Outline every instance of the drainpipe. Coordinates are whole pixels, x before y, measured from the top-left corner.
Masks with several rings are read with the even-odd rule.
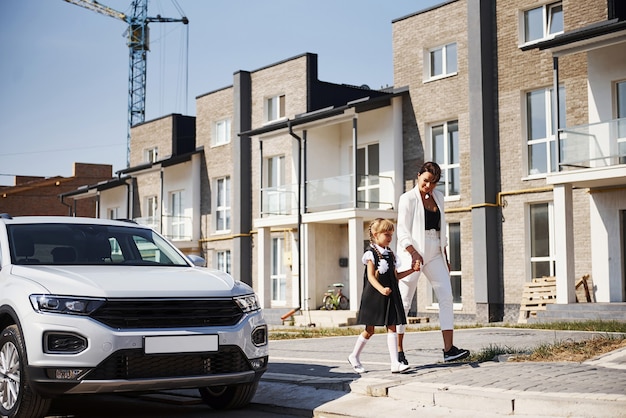
[[[352,192],[353,194],[353,208],[356,209],[358,208],[358,189],[359,179],[357,179],[358,174],[357,163],[357,145],[358,147],[357,119],[353,117],[352,121],[353,145],[353,150],[352,161],[354,173],[352,186],[353,188]]]
[[[302,269],[302,261],[303,259],[301,251],[302,245],[302,212],[301,207],[302,195],[302,149],[301,151],[302,143],[302,138],[301,138],[293,132],[291,122],[289,119],[288,124],[289,134],[298,141],[298,190],[297,197],[298,215],[297,219],[298,229],[298,240],[297,244],[298,258],[298,279],[299,283],[298,290],[298,297],[299,309],[302,309],[303,286]]]
[[[72,206],[69,204],[64,202],[64,195],[60,195],[60,203],[68,207],[68,215],[71,216],[72,216]]]
[[[163,211],[164,205],[164,198],[163,194],[164,186],[164,175],[163,168],[161,165],[160,172],[160,220],[159,231],[162,235],[163,233],[163,223],[164,215]]]
[[[558,57],[553,57],[553,81],[554,102],[553,117],[555,118],[553,122],[555,127],[556,142],[557,150],[557,162],[558,166],[556,167],[557,171],[561,171],[561,161],[562,157],[561,152],[561,137],[560,132],[562,127],[560,125],[560,107],[559,86],[559,72]]]

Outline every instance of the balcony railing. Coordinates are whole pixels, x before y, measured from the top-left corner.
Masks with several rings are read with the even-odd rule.
[[[165,215],[161,217],[142,217],[136,218],[133,220],[139,224],[147,226],[160,233],[170,240],[177,241],[191,240],[192,236],[192,218],[187,216],[179,216]],[[161,229],[161,220],[163,224]]]
[[[371,176],[358,176],[358,184],[355,196],[352,174],[309,181],[306,184],[306,208],[305,212],[310,213],[349,208],[388,209],[393,208],[393,182],[391,177]],[[261,216],[284,215],[292,215],[297,214],[297,185],[292,185],[275,188],[265,188],[261,190],[263,204]]]
[[[286,185],[281,187],[264,188],[261,190],[262,208],[262,216],[285,215],[297,214],[297,185]]]
[[[570,167],[575,168],[589,168],[606,167],[626,163],[626,118],[613,120],[567,128],[559,131],[560,157],[560,166],[564,168]]]

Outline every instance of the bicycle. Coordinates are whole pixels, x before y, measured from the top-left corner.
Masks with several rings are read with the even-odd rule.
[[[323,302],[322,308],[326,310],[345,310],[349,309],[349,300],[342,292],[342,288],[345,286],[341,283],[335,283],[332,285],[335,289],[329,286],[328,290],[324,293]]]

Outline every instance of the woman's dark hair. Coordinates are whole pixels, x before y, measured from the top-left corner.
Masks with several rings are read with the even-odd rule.
[[[436,163],[431,161],[428,161],[423,164],[418,173],[418,175],[427,172],[431,173],[434,177],[434,181],[437,182],[440,180],[441,174],[441,170],[440,166]]]

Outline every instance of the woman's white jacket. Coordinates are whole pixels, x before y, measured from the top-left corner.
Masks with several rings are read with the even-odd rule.
[[[412,189],[402,194],[399,199],[398,208],[397,235],[397,253],[401,262],[399,271],[408,270],[411,266],[411,257],[406,248],[411,245],[418,251],[420,255],[424,256],[425,244],[425,215],[423,202],[417,186]],[[446,226],[444,208],[444,194],[437,190],[433,190],[431,195],[438,207],[440,214],[440,242],[442,254],[445,260],[445,254],[444,250],[447,245]]]

